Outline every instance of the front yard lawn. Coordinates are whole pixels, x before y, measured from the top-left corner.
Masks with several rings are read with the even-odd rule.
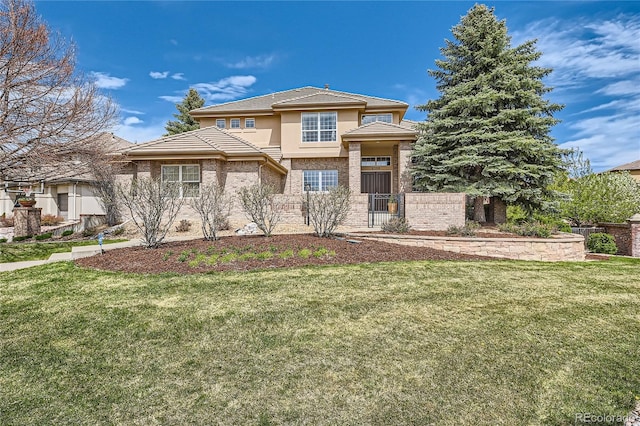
[[[640,395],[640,278],[640,262],[630,261],[584,262],[580,263],[424,261],[316,267],[249,272],[143,275],[88,270],[63,262],[0,275],[0,424],[304,424],[570,425],[579,413],[626,415]]]

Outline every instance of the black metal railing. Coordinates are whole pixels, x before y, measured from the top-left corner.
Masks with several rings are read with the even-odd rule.
[[[405,217],[404,200],[404,194],[388,194],[370,193],[368,201],[368,227],[382,226],[385,223],[391,219],[397,217]]]

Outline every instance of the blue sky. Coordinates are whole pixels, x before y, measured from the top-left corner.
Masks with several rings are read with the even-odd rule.
[[[410,104],[406,118],[423,121],[426,115],[413,107],[438,97],[434,81],[426,72],[434,67],[445,39],[452,39],[451,30],[475,3],[466,1],[358,2],[324,2],[104,1],[36,1],[36,10],[52,28],[77,44],[78,69],[94,77],[98,83],[121,107],[121,120],[114,133],[132,142],[145,142],[163,135],[165,124],[190,86],[198,89],[208,105],[304,86],[330,85],[332,89],[402,100]],[[598,172],[640,158],[640,1],[606,2],[554,2],[499,1],[489,2],[499,19],[506,19],[513,45],[538,38],[538,48],[543,54],[540,64],[555,69],[545,83],[555,89],[546,98],[567,105],[557,116],[563,121],[552,132],[561,147],[580,147]]]

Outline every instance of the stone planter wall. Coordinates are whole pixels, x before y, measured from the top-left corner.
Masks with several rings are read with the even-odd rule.
[[[439,250],[517,260],[558,261],[580,261],[585,259],[583,236],[563,233],[550,238],[492,238],[470,237],[445,237],[405,235],[370,234],[362,233],[360,234],[349,234],[354,237],[412,246],[427,247]]]

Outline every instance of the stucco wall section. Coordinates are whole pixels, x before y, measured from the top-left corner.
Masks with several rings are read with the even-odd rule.
[[[549,239],[523,238],[476,238],[391,235],[352,234],[352,236],[377,241],[381,241],[410,246],[426,247],[434,249],[460,253],[519,260],[554,261],[582,261],[585,257],[583,237],[575,234],[562,234]]]
[[[459,193],[405,193],[405,217],[412,228],[422,230],[445,230],[450,226],[464,226],[465,222],[465,194]]]

